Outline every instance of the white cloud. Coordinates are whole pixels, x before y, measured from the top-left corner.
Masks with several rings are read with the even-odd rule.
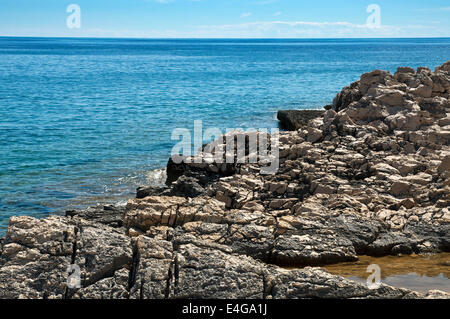
[[[246,13],[242,13],[240,16],[240,18],[244,18],[248,17],[252,15],[252,13],[248,12]]]
[[[83,28],[79,30],[64,31],[27,29],[17,30],[4,30],[0,35],[7,36],[49,36],[97,37],[148,38],[378,38],[388,37],[392,38],[407,37],[449,37],[449,31],[436,25],[413,25],[395,26],[383,25],[379,28],[371,28],[366,25],[346,22],[322,22],[300,21],[261,21],[235,24],[219,25],[196,25],[187,26],[183,29],[161,29],[129,30],[123,29],[115,30]]]
[[[437,29],[439,28],[420,25],[396,26],[383,25],[379,28],[372,28],[364,24],[358,24],[347,22],[320,22],[298,21],[264,21],[262,22],[256,22],[237,24],[200,26],[196,27],[197,37],[201,37],[250,38],[330,38],[341,38],[406,37],[445,36],[445,31]]]
[[[283,13],[280,11],[278,11],[274,13],[274,16],[279,16]]]

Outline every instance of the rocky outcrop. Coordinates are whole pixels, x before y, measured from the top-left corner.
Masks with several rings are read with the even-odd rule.
[[[448,62],[433,72],[426,68],[399,68],[394,75],[384,71],[376,71],[366,74],[337,95],[332,106],[322,116],[303,123],[298,130],[282,132],[277,136],[260,133],[233,132],[204,147],[195,157],[168,161],[168,188],[140,188],[136,197],[123,208],[99,207],[41,220],[25,217],[15,217],[11,219],[0,257],[0,297],[7,298],[360,298],[449,298],[447,293],[433,291],[426,295],[383,285],[374,291],[361,284],[329,273],[319,266],[356,259],[362,254],[374,256],[450,252],[450,98],[450,69]],[[230,140],[246,140],[245,161],[228,164],[213,160],[216,148],[225,147]],[[275,174],[262,174],[276,148],[270,148],[268,157],[251,161],[256,150],[248,143],[253,133],[258,140],[266,139],[271,147],[277,146],[278,169]],[[81,288],[67,288],[68,266],[80,266]],[[236,158],[236,148],[223,156]]]
[[[2,298],[113,298],[130,299],[199,298],[344,298],[419,298],[424,296],[407,290],[394,288],[383,285],[379,289],[371,290],[364,285],[331,274],[320,268],[308,268],[291,271],[267,264],[245,255],[233,253],[231,247],[185,233],[171,234],[163,227],[154,233],[131,238],[113,228],[82,220],[52,217],[41,221],[26,217],[12,218],[8,232],[5,252],[0,271]],[[73,263],[81,268],[81,288],[67,289],[68,268]]]

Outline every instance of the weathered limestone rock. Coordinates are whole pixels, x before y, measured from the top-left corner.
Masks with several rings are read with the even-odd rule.
[[[93,222],[98,223],[104,224],[115,228],[119,228],[123,226],[123,222],[125,214],[125,207],[109,206],[99,206],[90,208],[80,211],[66,211],[66,216],[85,219]]]
[[[409,92],[420,97],[427,98],[431,98],[432,94],[432,87],[426,86],[421,84],[416,88],[412,88]]]
[[[319,141],[323,136],[322,131],[321,131],[318,129],[309,127],[308,130],[307,141],[311,143],[315,143]]]
[[[67,269],[71,263],[74,243],[76,236],[75,227],[71,225],[64,218],[56,217],[40,220],[29,217],[12,217],[7,232],[0,263],[0,298],[64,298],[67,288],[66,282],[68,275]]]
[[[112,277],[105,278],[100,280],[89,286],[77,290],[72,297],[74,299],[128,299],[129,295],[128,289],[129,273],[129,269],[121,269],[116,271]]]
[[[441,174],[448,174],[449,171],[450,173],[450,155],[447,155],[442,161],[438,168],[438,173]]]
[[[376,256],[449,252],[450,247],[450,69],[448,62],[433,72],[426,68],[399,68],[395,74],[378,70],[362,75],[360,80],[343,89],[326,112],[320,111],[319,117],[295,119],[301,113],[281,112],[293,130],[271,136],[265,133],[232,132],[203,147],[195,157],[184,158],[180,165],[169,159],[167,188],[140,188],[136,198],[129,201],[126,207],[98,207],[80,211],[68,211],[64,217],[52,217],[41,220],[25,217],[12,217],[4,242],[0,240],[0,298],[285,298],[449,298],[448,293],[432,291],[424,295],[383,285],[379,289],[370,290],[364,285],[328,273],[322,269],[308,267],[355,260],[361,255]],[[273,142],[277,136],[279,144],[279,170],[274,174],[260,174],[268,160],[248,161],[255,153],[249,140]],[[214,162],[215,150],[238,138],[245,140],[245,162],[232,164]],[[79,265],[81,273],[81,288],[66,288],[70,265]],[[280,268],[285,266],[306,268],[291,270]],[[237,149],[223,156],[236,156]]]
[[[74,264],[78,265],[81,269],[81,280],[83,288],[89,286],[105,278],[113,277],[116,271],[131,267],[133,251],[132,250],[131,239],[122,232],[109,227],[88,222],[81,221],[77,226],[79,230],[78,235],[78,239],[76,243],[76,250],[74,254]]]
[[[408,195],[410,190],[411,186],[409,183],[401,181],[396,181],[392,184],[390,193],[396,196],[407,195]]]
[[[403,289],[393,288],[382,284],[378,289],[369,290],[365,285],[351,281],[342,277],[334,276],[319,268],[312,268],[308,267],[304,269],[292,271],[278,271],[278,275],[274,276],[270,284],[270,296],[274,299],[318,298],[325,299],[335,298],[336,295],[340,295],[340,298],[368,298],[372,299],[376,298],[391,299],[405,299],[422,298],[420,294]],[[439,296],[442,296],[440,291],[435,293]],[[447,296],[444,293],[443,297]]]
[[[191,244],[179,246],[176,263],[177,274],[174,280],[174,294],[176,298],[218,298],[249,299],[253,298],[262,299],[264,296],[264,275],[265,267],[251,258],[242,256],[234,256],[215,249],[201,248]],[[193,286],[193,282],[198,283]]]
[[[174,255],[172,243],[164,240],[157,240],[143,236],[139,236],[135,241],[135,252],[132,271],[130,276],[131,284],[130,296],[134,299],[162,299],[174,296],[170,289],[170,282],[173,278],[174,274]]]

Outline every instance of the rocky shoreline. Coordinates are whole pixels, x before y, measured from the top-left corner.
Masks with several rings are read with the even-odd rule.
[[[67,212],[65,216],[53,216],[40,220],[29,217],[11,217],[5,240],[0,241],[0,298],[269,298],[450,298],[447,292],[431,291],[427,294],[382,285],[377,289],[329,273],[319,266],[355,260],[361,255],[377,256],[450,252],[450,65],[450,61],[432,71],[426,68],[415,69],[400,67],[394,75],[378,70],[362,75],[360,80],[343,89],[336,97],[332,105],[305,117],[294,111],[280,113],[281,126],[289,130],[279,133],[279,150],[280,168],[275,175],[261,175],[262,162],[250,164],[218,164],[208,161],[208,152],[199,152],[200,162],[176,164],[170,159],[167,168],[167,187],[138,189],[137,196],[124,207],[107,206]],[[68,268],[71,264],[80,266],[81,288],[67,288]],[[215,144],[226,143],[224,138]],[[285,267],[298,267],[291,271]]]

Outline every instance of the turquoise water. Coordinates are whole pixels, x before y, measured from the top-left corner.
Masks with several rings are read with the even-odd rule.
[[[194,120],[203,120],[203,127],[236,128],[265,128],[276,127],[275,115],[278,109],[317,108],[330,103],[335,95],[342,87],[359,78],[360,74],[377,68],[395,71],[397,66],[427,66],[433,68],[450,59],[450,39],[340,40],[141,40],[26,38],[5,38],[0,38],[0,235],[4,230],[10,216],[17,215],[43,216],[69,208],[85,207],[98,202],[113,202],[132,196],[138,185],[152,183],[147,172],[164,166],[175,143],[170,137],[173,129],[179,127],[192,129]]]

